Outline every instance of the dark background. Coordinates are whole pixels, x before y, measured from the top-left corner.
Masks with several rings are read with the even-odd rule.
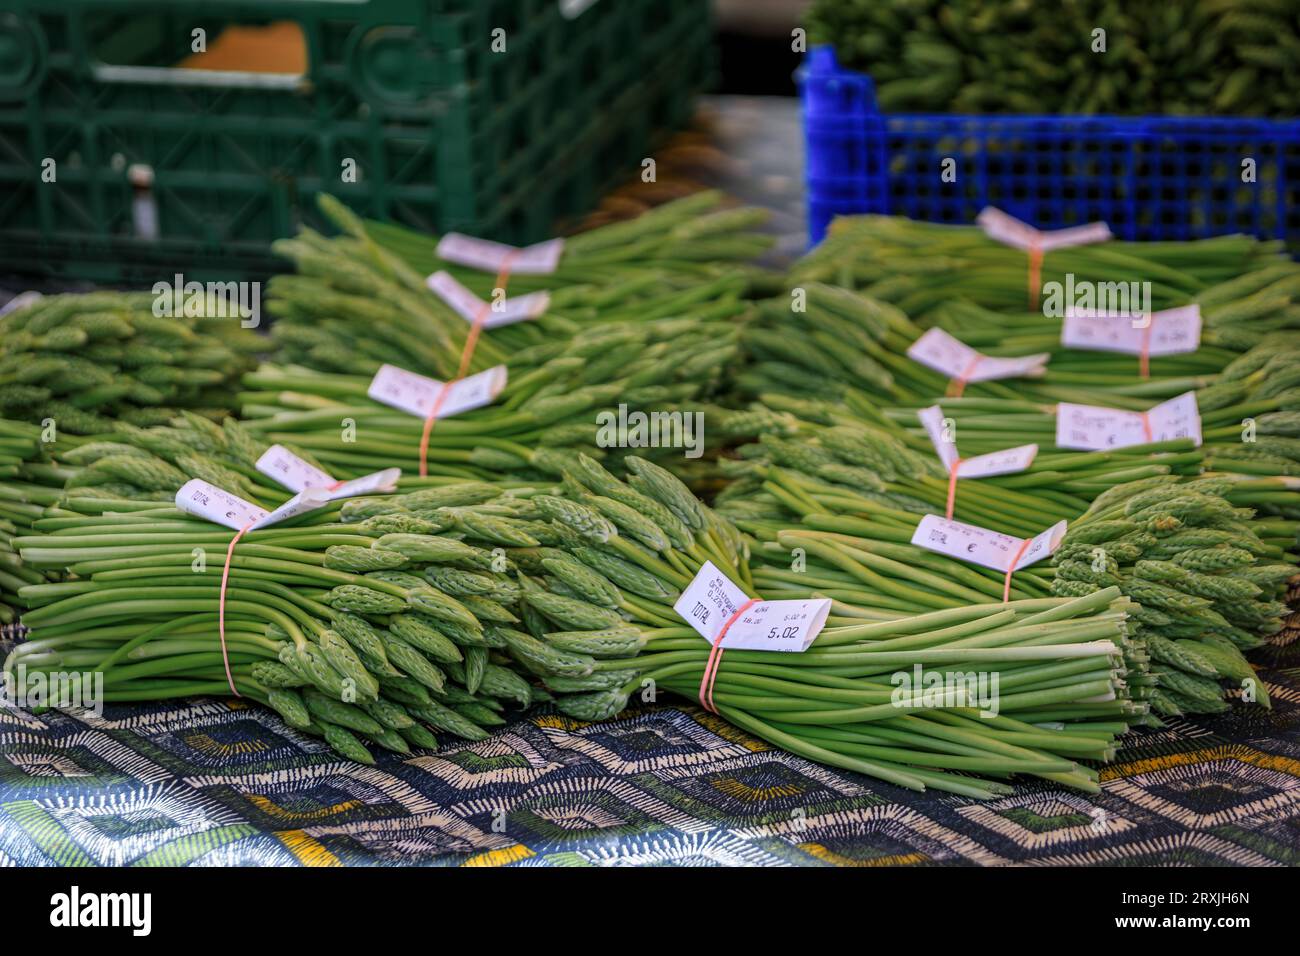
[[[719,63],[718,93],[794,96],[795,90],[792,75],[802,57],[792,51],[792,30],[801,23],[803,12],[809,5],[809,0],[715,0],[715,17]]]

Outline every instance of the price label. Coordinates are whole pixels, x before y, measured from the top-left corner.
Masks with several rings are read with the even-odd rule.
[[[385,363],[377,372],[368,389],[368,394],[372,399],[423,418],[433,409],[445,383]],[[507,379],[507,366],[499,365],[450,384],[436,417],[444,418],[491,404],[505,387]]]
[[[1152,435],[1152,441],[1166,441],[1189,438],[1193,440],[1194,445],[1198,447],[1202,444],[1201,422],[1195,392],[1191,391],[1153,407],[1146,413]]]
[[[952,379],[975,382],[1017,377],[1038,377],[1044,374],[1050,353],[1040,353],[1023,357],[1009,358],[988,356],[966,345],[942,329],[930,328],[909,347],[906,354],[914,360]]]
[[[994,207],[985,207],[976,218],[976,222],[990,239],[1026,251],[1037,248],[1044,253],[1056,249],[1105,241],[1114,237],[1105,222],[1097,222],[1055,230],[1040,230]]]
[[[29,290],[16,295],[3,305],[0,309],[0,317],[25,307],[43,298],[42,292]]]
[[[1145,351],[1149,356],[1162,356],[1195,352],[1199,347],[1202,322],[1199,304],[1145,314],[1105,313],[1067,308],[1062,329],[1061,344],[1069,348],[1116,352],[1139,355]]]
[[[294,496],[271,512],[251,502],[200,479],[192,479],[180,488],[175,497],[175,504],[183,511],[235,530],[247,528],[254,530],[275,524],[322,507],[328,500],[315,489],[310,489]]]
[[[275,524],[321,508],[332,499],[321,489],[310,488],[296,494],[264,517],[254,522],[250,530],[255,530]]]
[[[456,313],[472,324],[481,319],[482,328],[491,329],[537,318],[545,312],[550,302],[550,292],[541,291],[504,299],[499,302],[489,303],[481,299],[447,272],[439,271],[428,277],[425,284]]]
[[[242,498],[199,479],[192,479],[184,484],[176,494],[175,503],[178,508],[191,514],[236,530],[243,528],[267,516],[266,510]]]
[[[1197,447],[1202,443],[1201,423],[1194,393],[1190,391],[1154,407],[1145,413],[1095,406],[1061,403],[1057,405],[1056,445],[1062,449],[1103,450],[1187,438],[1191,438]]]
[[[950,473],[959,456],[956,449],[955,441],[950,440],[946,432],[944,417],[940,405],[920,409],[917,414],[930,439],[945,470]]]
[[[564,240],[559,238],[524,247],[518,247],[452,232],[442,236],[436,248],[436,255],[440,259],[483,271],[498,273],[508,264],[510,272],[518,274],[550,274],[556,270],[563,252]]]
[[[290,490],[297,492],[309,487],[328,487],[335,484],[335,480],[328,474],[277,443],[266,450],[255,463],[256,470],[271,478]]]
[[[918,411],[918,416],[926,430],[946,471],[951,473],[956,464],[958,478],[979,478],[1020,472],[1030,468],[1039,447],[1035,444],[1019,446],[961,460],[957,452],[955,442],[948,440],[945,433],[943,413],[940,406],[935,405]]]
[[[801,652],[807,649],[825,624],[831,608],[829,599],[759,601],[748,608],[730,627],[720,646],[724,648],[766,651]],[[711,562],[706,562],[674,606],[674,610],[711,644],[725,625],[750,598]]]
[[[985,454],[962,460],[958,467],[958,478],[962,479],[991,477],[1022,472],[1029,468],[1035,458],[1038,448],[1035,443]]]
[[[328,501],[364,494],[394,491],[401,472],[399,468],[386,469],[344,482],[338,482],[331,476],[277,443],[270,447],[256,462],[256,469],[292,491],[301,492],[308,488],[319,489]]]
[[[326,500],[334,500],[361,495],[394,492],[401,474],[401,468],[389,468],[350,480],[343,482],[332,488],[324,490],[326,494]]]
[[[1056,550],[1065,534],[1067,522],[1063,520],[1031,539],[1027,545],[1024,539],[932,515],[927,515],[919,522],[910,542],[925,549],[1005,573],[1009,570],[1020,570],[1046,558]],[[1015,559],[1015,568],[1009,567]]]

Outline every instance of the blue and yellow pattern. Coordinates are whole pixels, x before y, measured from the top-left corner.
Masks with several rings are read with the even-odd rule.
[[[236,701],[211,699],[109,708],[101,719],[0,711],[0,864],[115,866],[182,865],[340,866],[361,865],[559,866],[700,865],[790,866],[1300,864],[1300,671],[1300,643],[1262,672],[1274,701],[1273,712],[1250,708],[1207,721],[1178,720],[1162,731],[1129,735],[1116,761],[1103,770],[1103,792],[1094,798],[1031,782],[1000,801],[980,802],[944,794],[914,793],[785,754],[694,707],[655,706],[630,711],[616,720],[589,725],[546,711],[529,714],[480,744],[447,740],[442,749],[364,767],[341,761],[315,739],[293,732],[268,711]]]

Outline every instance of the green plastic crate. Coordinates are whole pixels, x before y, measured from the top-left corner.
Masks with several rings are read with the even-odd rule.
[[[694,95],[711,80],[712,63],[708,0],[242,0],[7,0],[0,15],[0,271],[111,282],[153,281],[180,268],[197,278],[254,276],[278,268],[268,245],[304,223],[323,229],[313,198],[322,190],[336,195],[361,214],[430,231],[456,230],[515,243],[536,242],[594,206],[604,189],[636,170],[660,137],[688,120]],[[300,76],[175,69],[191,51],[192,30],[205,29],[210,48],[226,24],[254,26],[284,21],[297,23],[306,45],[307,67]],[[357,182],[342,181],[343,159],[355,161]],[[504,29],[506,52],[492,52],[493,30]],[[54,183],[41,181],[45,161],[53,160]]]

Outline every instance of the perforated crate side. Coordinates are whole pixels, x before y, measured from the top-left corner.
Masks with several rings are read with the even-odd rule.
[[[271,263],[269,243],[305,224],[324,228],[313,202],[317,193],[329,190],[364,215],[431,231],[459,228],[519,243],[542,237],[554,227],[536,209],[521,213],[523,197],[556,191],[537,177],[597,130],[626,128],[611,106],[636,109],[660,88],[648,80],[690,48],[679,40],[684,29],[708,37],[707,0],[598,0],[574,19],[565,19],[556,0],[371,0],[345,4],[324,0],[174,0],[12,0],[0,16],[0,40],[13,39],[33,56],[0,65],[0,268],[118,281],[150,274],[161,263],[260,270]],[[308,70],[302,80],[222,86],[143,76],[111,81],[84,56],[99,28],[136,52],[165,48],[192,23],[219,24],[227,20],[298,21],[308,47]],[[151,167],[160,234],[155,240],[137,237],[127,170],[136,163]],[[578,199],[595,203],[591,191],[568,187],[560,201],[536,205],[567,214]],[[41,163],[48,157],[58,169],[58,188],[40,188]],[[506,30],[506,53],[488,54],[488,35],[498,27]],[[687,98],[697,92],[692,69],[679,69],[676,80]],[[356,164],[357,182],[342,183],[340,165],[344,157]],[[600,168],[601,183],[620,170]]]
[[[833,216],[869,213],[892,214],[936,222],[969,223],[985,205],[993,205],[1041,228],[1054,228],[1104,219],[1119,237],[1140,240],[1181,240],[1235,232],[1282,239],[1300,249],[1300,122],[1228,117],[989,116],[879,113],[870,77],[840,68],[829,46],[813,49],[800,72],[805,131],[810,240],[818,242]],[[941,181],[941,163],[955,159],[956,182]],[[1254,160],[1255,182],[1242,182],[1242,159]]]

